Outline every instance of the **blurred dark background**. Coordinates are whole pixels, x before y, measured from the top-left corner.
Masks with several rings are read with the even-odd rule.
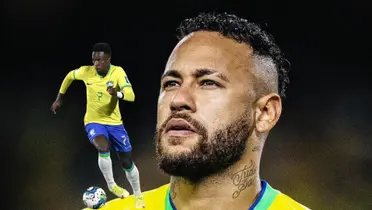
[[[166,183],[169,179],[156,168],[153,136],[156,120],[156,108],[160,78],[169,54],[177,42],[175,30],[181,20],[206,11],[227,11],[267,25],[267,30],[272,33],[292,64],[291,81],[281,120],[269,137],[264,150],[260,176],[268,181],[271,185],[313,209],[372,209],[372,176],[371,109],[372,105],[371,54],[371,8],[366,1],[357,0],[344,2],[338,1],[202,1],[142,2],[78,1],[6,0],[2,14],[4,22],[3,34],[2,87],[2,139],[3,165],[2,172],[8,209],[33,210],[83,209],[82,194],[86,188],[92,185],[98,185],[106,189],[106,185],[97,165],[97,153],[86,137],[83,125],[85,106],[85,88],[82,82],[73,83],[67,93],[62,109],[54,116],[49,110],[65,75],[71,70],[91,63],[91,50],[94,43],[104,41],[110,43],[113,51],[112,63],[125,69],[134,88],[136,99],[135,103],[121,103],[122,115],[134,149],[133,155],[141,175],[142,190],[148,190]],[[116,183],[129,187],[124,174],[114,158]]]

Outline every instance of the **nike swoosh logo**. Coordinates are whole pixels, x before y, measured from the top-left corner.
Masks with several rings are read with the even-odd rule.
[[[88,85],[92,85],[92,83],[85,83]]]

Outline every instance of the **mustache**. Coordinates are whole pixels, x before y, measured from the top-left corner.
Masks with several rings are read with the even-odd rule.
[[[166,127],[167,123],[172,119],[174,118],[178,118],[182,119],[186,121],[190,124],[196,129],[198,133],[202,134],[206,134],[207,130],[206,129],[203,125],[203,124],[193,118],[188,114],[184,113],[173,113],[164,121],[159,130],[159,133],[162,133]]]

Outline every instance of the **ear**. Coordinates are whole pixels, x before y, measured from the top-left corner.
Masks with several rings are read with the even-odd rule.
[[[281,99],[279,95],[274,93],[270,93],[270,94],[264,96],[258,99],[255,104],[255,126],[256,130],[260,133],[264,133],[270,131],[275,125],[279,119],[281,114],[282,108]]]

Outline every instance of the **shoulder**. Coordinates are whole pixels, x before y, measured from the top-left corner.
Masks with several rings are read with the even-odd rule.
[[[145,197],[149,197],[156,196],[156,197],[160,196],[164,196],[164,199],[169,188],[169,184],[165,184],[165,185],[159,187],[155,189],[143,192],[143,194]]]
[[[145,201],[147,207],[151,209],[164,209],[163,207],[165,204],[165,202],[167,195],[169,187],[169,184],[166,184],[155,189],[143,192],[143,194]]]
[[[126,76],[126,73],[124,69],[120,66],[111,65],[111,68],[112,74],[121,74],[119,75],[125,74]]]
[[[309,208],[296,201],[284,193],[278,192],[278,193],[273,203],[270,207],[269,210],[279,209],[292,210],[310,210]]]
[[[85,66],[81,66],[75,69],[74,71],[77,73],[79,72],[80,73],[95,72],[95,70],[94,66],[84,65]]]

